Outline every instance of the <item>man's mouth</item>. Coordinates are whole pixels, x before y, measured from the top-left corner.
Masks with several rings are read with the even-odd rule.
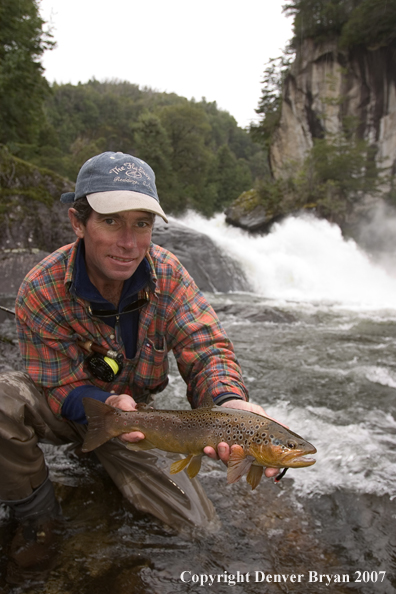
[[[112,259],[121,262],[125,263],[129,263],[134,261],[134,258],[124,258],[113,256],[108,256]]]

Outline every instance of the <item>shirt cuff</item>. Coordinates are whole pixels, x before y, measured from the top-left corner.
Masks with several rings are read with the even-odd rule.
[[[61,413],[62,417],[70,421],[81,424],[87,424],[87,421],[84,408],[82,401],[83,397],[88,397],[105,402],[111,394],[110,392],[106,392],[92,385],[84,385],[76,388],[71,391],[63,402]]]
[[[222,393],[214,398],[214,401],[215,405],[219,406],[231,400],[240,400],[244,401],[244,399],[239,395],[232,393]]]

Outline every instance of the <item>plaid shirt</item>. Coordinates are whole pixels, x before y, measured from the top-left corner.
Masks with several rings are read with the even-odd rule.
[[[148,287],[149,301],[140,311],[140,316],[136,356],[132,359],[125,359],[123,369],[113,382],[106,383],[94,377],[84,363],[87,354],[76,342],[88,340],[126,355],[120,334],[102,320],[92,316],[89,303],[75,295],[73,288],[73,274],[78,241],[59,249],[39,263],[25,278],[18,292],[16,303],[16,318],[20,349],[27,372],[36,384],[43,389],[53,412],[60,417],[63,401],[74,388],[88,384],[116,394],[126,393],[132,395],[147,390],[154,391],[161,386],[165,387],[168,374],[168,352],[173,350],[179,370],[187,386],[187,397],[192,407],[200,406],[206,392],[214,398],[225,393],[234,393],[246,401],[248,397],[233,348],[215,313],[190,276],[174,255],[153,243],[147,256],[151,271],[151,279]]]

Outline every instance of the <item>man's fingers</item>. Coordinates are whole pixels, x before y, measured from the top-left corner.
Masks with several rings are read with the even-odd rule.
[[[107,398],[105,402],[109,405],[120,409],[124,411],[132,411],[136,410],[136,403],[132,397],[126,394],[119,395],[112,395]]]
[[[142,432],[136,431],[128,433],[122,434],[119,436],[122,440],[133,443],[140,441],[145,438],[145,436]]]

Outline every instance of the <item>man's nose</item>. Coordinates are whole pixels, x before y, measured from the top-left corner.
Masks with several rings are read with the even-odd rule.
[[[123,229],[120,233],[117,243],[119,246],[124,248],[129,249],[136,247],[138,243],[137,240],[137,236],[134,230],[130,229]]]

